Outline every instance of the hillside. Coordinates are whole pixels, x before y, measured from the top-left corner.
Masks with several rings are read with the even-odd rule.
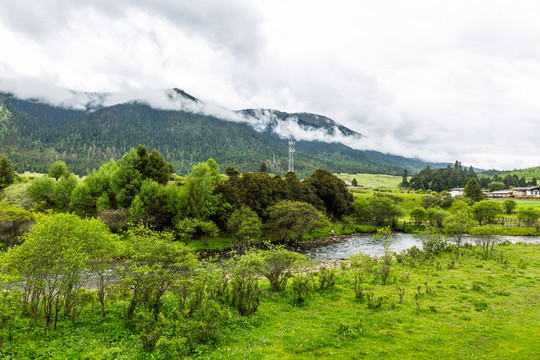
[[[112,105],[108,94],[91,94],[87,96],[91,101],[75,108],[50,105],[36,99],[20,100],[9,94],[0,94],[0,153],[6,153],[19,171],[25,170],[43,172],[55,161],[63,159],[76,174],[85,174],[112,158],[119,159],[125,152],[139,144],[158,149],[174,167],[178,174],[187,174],[194,163],[214,158],[223,170],[230,165],[241,171],[255,171],[263,160],[267,163],[269,171],[281,175],[286,173],[288,161],[288,141],[293,135],[296,140],[295,169],[301,177],[320,167],[328,169],[333,172],[401,174],[406,167],[411,173],[430,165],[438,168],[447,164],[429,164],[423,161],[375,152],[355,150],[338,142],[342,138],[360,142],[363,136],[323,116],[306,113],[288,114],[280,111],[251,109],[234,112],[223,109],[209,111],[204,103],[181,90],[174,89],[163,93],[168,95],[158,107],[139,101],[128,101]]]
[[[523,169],[507,171],[493,170],[487,170],[477,174],[481,177],[486,177],[488,176],[492,177],[495,175],[503,176],[510,175],[515,175],[520,178],[524,177],[528,181],[532,180],[533,178],[540,179],[540,166],[536,166],[538,167],[534,167]]]

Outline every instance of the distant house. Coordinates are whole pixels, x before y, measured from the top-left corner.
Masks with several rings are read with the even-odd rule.
[[[512,188],[513,194],[514,196],[519,197],[540,197],[540,187],[517,187],[513,189]]]
[[[451,196],[453,197],[458,196],[462,196],[464,193],[464,188],[452,188],[448,190]]]
[[[495,198],[508,198],[513,196],[513,191],[511,190],[502,190],[498,191],[495,191],[488,193],[487,194],[488,197]]]

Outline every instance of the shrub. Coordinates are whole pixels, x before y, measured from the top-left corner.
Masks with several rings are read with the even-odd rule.
[[[318,273],[318,285],[315,279],[314,272],[311,273],[311,277],[314,288],[320,291],[328,289],[333,288],[338,277],[336,269],[329,269],[323,266],[320,269]]]
[[[303,303],[306,299],[310,289],[309,283],[310,281],[307,276],[302,274],[298,274],[293,277],[291,283],[294,296],[296,303]]]

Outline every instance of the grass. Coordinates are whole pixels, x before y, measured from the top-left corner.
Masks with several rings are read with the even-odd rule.
[[[335,175],[339,178],[351,182],[355,177],[359,186],[368,186],[372,185],[376,187],[395,188],[400,184],[402,180],[402,176],[397,176],[381,174],[354,174],[340,173]]]
[[[513,198],[509,200],[511,200],[515,201],[518,207],[517,209],[518,211],[520,207],[530,207],[528,206],[536,207],[540,207],[540,200],[517,199]],[[492,201],[497,201],[501,203],[509,199],[495,199]]]
[[[192,358],[211,359],[470,359],[476,358],[495,359],[538,359],[540,343],[540,245],[515,244],[496,247],[496,256],[483,261],[476,250],[466,250],[457,262],[452,252],[430,259],[413,267],[404,262],[393,261],[388,283],[383,285],[378,276],[366,275],[364,287],[376,297],[383,297],[381,308],[368,308],[366,300],[359,302],[354,297],[352,272],[349,268],[337,270],[339,277],[335,287],[325,291],[312,291],[303,305],[295,303],[289,289],[283,295],[270,291],[267,280],[261,280],[263,291],[259,311],[245,319],[234,314],[218,342],[198,346],[192,354]],[[156,353],[143,353],[139,334],[123,325],[121,304],[111,305],[107,318],[102,319],[97,316],[98,309],[87,308],[79,323],[74,325],[62,319],[58,331],[45,334],[42,328],[16,318],[13,343],[6,341],[0,351],[0,357],[10,359],[48,358],[55,359],[158,359]],[[404,289],[404,302],[400,304],[397,285]]]
[[[222,345],[207,355],[211,359],[355,359],[359,358],[440,359],[500,358],[511,359],[537,358],[539,345],[538,330],[540,326],[540,247],[531,245],[512,245],[500,248],[500,255],[509,258],[509,266],[497,260],[484,261],[469,254],[449,269],[453,256],[446,256],[414,269],[394,263],[390,276],[399,279],[409,272],[409,278],[406,282],[397,281],[405,290],[404,303],[400,305],[395,284],[382,285],[379,281],[366,284],[376,295],[386,297],[380,309],[368,309],[366,303],[355,302],[350,271],[342,271],[335,290],[322,293],[312,293],[306,305],[296,306],[288,296],[266,293],[252,329],[231,332]],[[516,266],[522,259],[529,264],[524,270]],[[418,285],[421,293],[417,306],[413,294],[418,293]],[[426,294],[426,282],[430,292]]]
[[[412,210],[417,207],[422,207],[422,198],[427,194],[422,194],[408,193],[396,191],[384,191],[379,193],[384,196],[388,196],[395,201],[395,203],[401,207],[408,212]],[[352,195],[356,198],[365,197],[363,198],[368,198],[375,195],[378,192],[375,190],[362,190],[358,191],[354,191]]]

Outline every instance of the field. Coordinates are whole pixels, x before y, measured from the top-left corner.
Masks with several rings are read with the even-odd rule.
[[[402,180],[402,176],[396,176],[380,174],[351,174],[342,173],[338,174],[334,174],[339,178],[351,182],[355,177],[359,186],[368,186],[372,185],[376,187],[388,187],[386,188],[396,187],[400,184]]]
[[[515,201],[517,203],[518,207],[540,207],[540,200],[524,200],[526,199],[521,200],[513,198],[511,200]],[[502,202],[507,199],[498,199],[494,201],[498,201]]]
[[[295,301],[290,282],[285,293],[279,294],[271,291],[266,280],[260,280],[263,290],[259,311],[248,317],[240,317],[233,312],[218,341],[200,345],[191,352],[191,358],[210,359],[421,359],[538,359],[540,354],[540,245],[516,244],[496,247],[494,255],[485,261],[478,250],[463,250],[458,261],[454,252],[433,256],[418,257],[418,262],[406,257],[393,260],[387,282],[383,283],[378,271],[361,271],[363,295],[360,301],[355,296],[353,269],[344,265],[335,271],[338,277],[335,286],[325,290],[310,290],[304,303]],[[145,354],[137,331],[125,327],[122,320],[124,303],[116,300],[103,320],[98,315],[98,309],[87,307],[76,325],[62,318],[58,330],[46,334],[42,328],[21,319],[15,320],[12,341],[5,341],[0,350],[0,357],[8,359],[42,358],[67,359],[162,359],[167,357],[156,351]],[[174,299],[168,297],[163,311],[167,312],[175,307]],[[403,302],[398,293],[400,288],[403,292]]]

